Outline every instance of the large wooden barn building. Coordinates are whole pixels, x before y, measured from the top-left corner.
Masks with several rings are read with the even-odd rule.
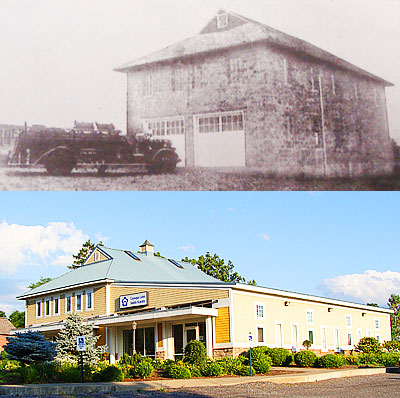
[[[127,74],[127,131],[130,136],[144,130],[156,137],[170,139],[182,160],[178,166],[227,167],[243,167],[259,169],[266,172],[287,174],[342,175],[381,174],[392,172],[393,158],[389,135],[385,94],[385,87],[392,84],[337,57],[311,44],[239,15],[221,10],[197,35],[114,69]]]

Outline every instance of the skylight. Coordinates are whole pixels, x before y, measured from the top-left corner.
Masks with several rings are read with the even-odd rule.
[[[170,262],[179,268],[184,269],[184,267],[176,261],[172,259],[168,259],[169,263]]]
[[[134,259],[134,260],[141,261],[139,257],[138,257],[130,251],[124,251],[127,255]]]

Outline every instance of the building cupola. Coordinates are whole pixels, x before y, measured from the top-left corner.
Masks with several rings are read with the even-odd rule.
[[[146,241],[141,245],[139,246],[140,250],[140,253],[142,253],[146,255],[154,255],[154,245],[152,245],[148,240],[144,240]]]

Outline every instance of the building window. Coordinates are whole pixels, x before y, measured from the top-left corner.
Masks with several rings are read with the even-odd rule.
[[[82,294],[80,293],[76,293],[75,298],[75,311],[82,311]]]
[[[72,310],[72,297],[73,296],[69,295],[65,297],[65,311],[66,313],[70,313]]]
[[[310,344],[314,344],[314,330],[308,330],[308,340],[312,343]]]
[[[55,315],[59,315],[59,297],[55,297],[53,300],[53,314]]]
[[[352,319],[351,315],[346,315],[345,318],[345,322],[346,328],[351,328],[352,326]]]
[[[358,87],[357,82],[354,82],[354,93],[356,101],[358,100]]]
[[[225,114],[205,116],[198,117],[198,125],[199,133],[213,133],[231,131],[243,131],[243,112],[230,112]]]
[[[376,339],[378,342],[379,344],[380,342],[380,335],[376,335]]]
[[[264,304],[256,303],[255,306],[255,313],[256,319],[264,319]]]
[[[194,89],[194,90],[202,88],[204,86],[203,79],[203,69],[202,65],[193,65],[192,74],[192,83],[191,81],[192,89]]]
[[[371,337],[371,331],[367,329],[366,332],[366,337]]]
[[[221,12],[217,14],[217,28],[220,29],[224,28],[228,26],[228,16],[226,12]]]
[[[258,342],[264,342],[264,329],[263,327],[259,327],[257,328],[258,334]]]
[[[362,331],[361,329],[357,329],[357,344],[362,338]]]
[[[153,76],[151,75],[146,75],[144,80],[143,83],[143,95],[145,96],[149,96],[153,95]]]
[[[86,310],[92,310],[93,308],[93,292],[91,291],[87,291],[86,294]]]
[[[145,122],[145,128],[154,136],[165,136],[174,135],[185,134],[185,125],[183,116],[178,118],[174,118],[160,119],[149,120]]]
[[[283,61],[283,65],[284,79],[284,83],[287,84],[288,84],[288,62],[286,58],[284,58]]]
[[[336,95],[336,91],[335,82],[334,74],[331,74],[331,78],[332,92],[333,95]]]
[[[314,311],[312,310],[306,310],[306,323],[309,324],[313,324],[314,322]]]
[[[310,80],[311,86],[311,90],[314,92],[319,92],[320,89],[319,84],[319,73],[315,73],[317,72],[312,68],[310,70],[311,76]]]
[[[178,67],[173,70],[172,75],[171,85],[172,91],[182,91],[184,87],[184,72],[182,67]]]
[[[97,250],[94,254],[94,262],[96,262],[100,261],[100,254]]]
[[[37,301],[36,302],[36,317],[38,318],[42,317],[42,304],[41,300]]]
[[[352,345],[352,333],[347,333],[347,345],[350,346]]]
[[[50,299],[46,299],[45,302],[45,316],[48,317],[51,315],[51,301]]]
[[[287,115],[286,118],[286,132],[289,137],[295,134],[295,117],[292,115]]]
[[[374,325],[375,323],[375,329],[379,330],[380,328],[380,323],[379,319],[375,319]]]
[[[323,145],[322,125],[321,116],[319,115],[313,115],[312,118],[312,130],[314,134],[315,140],[315,146],[320,149]]]

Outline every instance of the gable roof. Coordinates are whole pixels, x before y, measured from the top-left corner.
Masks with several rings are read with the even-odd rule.
[[[214,26],[216,23],[216,16],[201,30],[199,34],[155,52],[117,67],[113,70],[120,72],[126,72],[147,65],[166,61],[170,61],[238,46],[259,42],[264,42],[294,51],[302,55],[306,55],[313,58],[332,65],[380,82],[387,86],[393,86],[393,84],[319,48],[312,44],[253,20],[228,11],[229,27],[218,30]]]
[[[1,317],[0,320],[0,335],[10,335],[10,331],[15,328],[11,322],[5,317]]]
[[[223,282],[208,275],[198,269],[189,263],[181,262],[177,261],[179,267],[167,259],[152,255],[147,255],[144,253],[133,253],[138,260],[129,255],[129,251],[109,248],[102,246],[97,246],[94,250],[98,250],[106,255],[110,259],[91,263],[70,271],[48,282],[17,297],[19,299],[25,299],[36,295],[40,295],[59,290],[65,290],[70,288],[103,282],[111,282],[145,284],[202,284],[225,285],[233,285],[233,284]]]

